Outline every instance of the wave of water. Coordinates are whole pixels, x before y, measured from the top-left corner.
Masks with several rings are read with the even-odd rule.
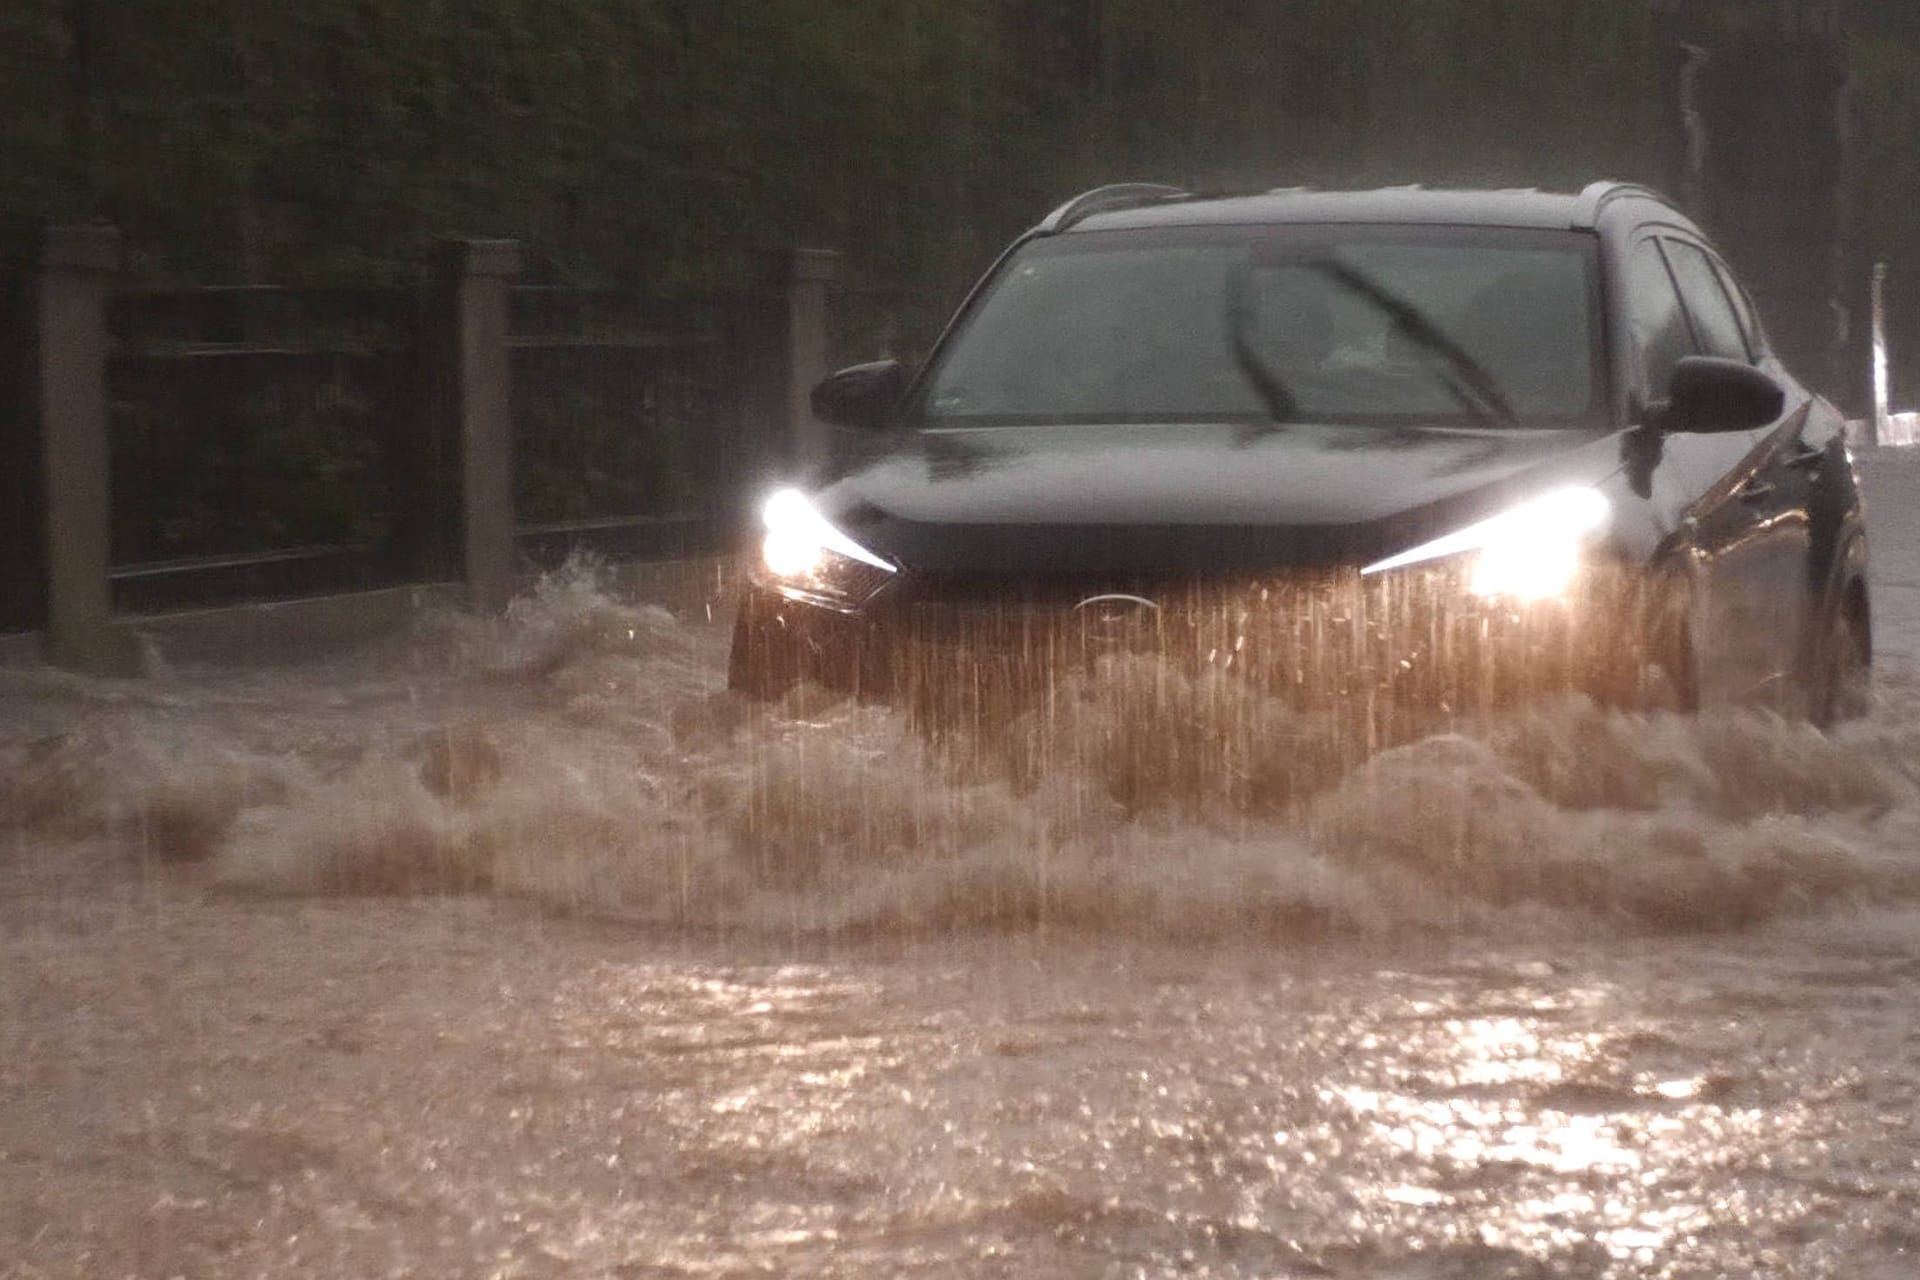
[[[242,677],[183,676],[137,686],[14,673],[0,691],[17,729],[0,741],[0,826],[20,841],[101,839],[233,891],[276,894],[500,892],[565,910],[684,925],[808,932],[1010,928],[1210,937],[1408,929],[1709,930],[1920,894],[1920,869],[1908,855],[1920,824],[1920,692],[1898,675],[1883,681],[1877,714],[1832,736],[1759,712],[1637,716],[1567,700],[1363,754],[1336,726],[1142,657],[1065,681],[1053,702],[986,730],[930,740],[897,714],[801,691],[776,708],[747,707],[720,689],[725,639],[713,628],[613,600],[586,570],[552,577],[497,624],[440,616],[375,662]]]

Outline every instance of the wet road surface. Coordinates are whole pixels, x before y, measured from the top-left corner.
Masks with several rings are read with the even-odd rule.
[[[717,693],[723,635],[556,579],[499,629],[452,618],[352,664],[118,684],[0,672],[0,1276],[1908,1276],[1920,1272],[1920,666],[1920,456],[1869,458],[1881,672],[1874,716],[1830,736],[1754,713],[1630,718],[1571,704],[1404,746],[1284,804],[1226,803],[1168,755],[1192,745],[1130,719],[1125,670],[1055,746],[1057,769],[1034,791],[957,769],[885,713],[799,700],[764,718]]]

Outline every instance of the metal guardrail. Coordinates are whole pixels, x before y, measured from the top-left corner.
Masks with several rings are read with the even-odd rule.
[[[630,292],[523,286],[509,290],[510,331],[505,341],[511,361],[517,544],[522,557],[544,567],[583,547],[611,556],[640,558],[715,552],[731,537],[732,509],[749,449],[739,388],[745,381],[747,352],[729,337],[729,306],[709,300],[665,301]]]
[[[110,568],[108,576],[116,608],[126,613],[150,613],[223,601],[278,599],[370,589],[368,583],[389,584],[390,566],[383,546],[372,544],[298,547],[263,552],[181,558],[176,560],[120,565]]]
[[[424,416],[424,392],[419,369],[419,303],[408,292],[247,287],[120,293],[108,309],[113,345],[107,363],[112,480],[111,589],[115,608],[134,612],[239,599],[375,588],[403,580],[410,565],[400,541],[409,449],[400,434]]]

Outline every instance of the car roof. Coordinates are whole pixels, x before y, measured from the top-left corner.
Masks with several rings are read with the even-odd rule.
[[[1188,194],[1172,188],[1131,184],[1094,190],[1060,207],[1037,229],[1056,233],[1197,225],[1320,224],[1411,224],[1484,226],[1535,229],[1591,229],[1603,208],[1619,196],[1656,203],[1666,220],[1687,222],[1668,201],[1645,188],[1615,183],[1595,183],[1579,193],[1547,192],[1533,189],[1447,190],[1411,186],[1362,191],[1282,189],[1256,194],[1217,196]]]

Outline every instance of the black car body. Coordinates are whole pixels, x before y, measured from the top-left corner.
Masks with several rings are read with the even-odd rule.
[[[1396,190],[1203,198],[1145,184],[1103,188],[1066,204],[1010,247],[974,291],[921,368],[888,362],[842,371],[815,390],[820,417],[875,432],[869,457],[814,493],[786,490],[770,501],[734,636],[731,686],[764,698],[805,679],[885,697],[926,689],[1045,683],[1062,667],[1136,645],[1245,676],[1298,702],[1458,709],[1561,685],[1628,702],[1657,694],[1681,705],[1756,699],[1821,721],[1860,709],[1870,657],[1865,528],[1842,416],[1777,361],[1738,282],[1698,227],[1653,191],[1603,182],[1578,194]]]

